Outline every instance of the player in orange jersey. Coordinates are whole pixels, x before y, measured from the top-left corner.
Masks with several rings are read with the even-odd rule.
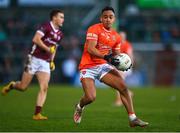
[[[133,48],[130,42],[128,41],[127,40],[126,33],[124,32],[120,32],[120,35],[122,39],[121,43],[120,50],[121,53],[125,53],[129,55],[133,63],[134,60],[133,53]],[[117,90],[115,104],[115,106],[121,106],[123,105],[120,94]],[[125,80],[127,76],[129,76],[132,72],[132,68],[127,71],[125,71],[123,72],[124,71],[119,71],[122,76],[123,79]],[[133,96],[133,92],[129,90],[129,94],[132,96]]]
[[[80,72],[80,77],[84,93],[83,97],[81,98],[79,103],[76,105],[74,115],[74,122],[76,123],[80,123],[81,121],[83,110],[85,106],[91,103],[95,100],[96,96],[95,79],[99,80],[107,85],[108,85],[117,90],[121,93],[122,97],[121,97],[127,111],[129,117],[130,127],[139,126],[143,127],[148,125],[148,123],[141,120],[136,117],[131,96],[130,97],[129,92],[119,72],[114,66],[118,65],[119,61],[113,58],[113,55],[119,54],[120,52],[121,37],[120,36],[116,31],[112,29],[112,24],[114,23],[115,19],[115,13],[113,8],[111,7],[106,7],[102,10],[100,19],[101,23],[96,24],[89,27],[87,32],[83,55],[79,66]]]

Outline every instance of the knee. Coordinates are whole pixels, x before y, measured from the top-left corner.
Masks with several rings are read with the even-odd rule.
[[[46,93],[48,89],[48,84],[44,84],[46,85],[41,85],[40,88],[41,92]]]
[[[120,83],[122,84],[118,85],[117,90],[121,93],[128,93],[128,89],[126,85],[124,83]]]
[[[91,102],[95,101],[96,97],[96,95],[90,95],[86,96],[86,97],[89,102]]]
[[[125,88],[120,88],[117,90],[121,93],[119,94],[127,94],[129,92],[127,88],[128,87],[123,87]]]

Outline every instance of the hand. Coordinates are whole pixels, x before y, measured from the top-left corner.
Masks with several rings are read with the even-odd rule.
[[[120,62],[119,61],[118,59],[113,58],[113,55],[111,54],[107,54],[109,55],[105,55],[104,58],[106,61],[115,66],[118,66]]]
[[[56,50],[56,47],[55,46],[51,46],[49,49],[49,52],[52,54],[54,54]]]
[[[50,63],[50,70],[53,71],[55,70],[55,64],[52,60]]]

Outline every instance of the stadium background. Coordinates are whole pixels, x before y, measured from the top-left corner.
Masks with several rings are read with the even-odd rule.
[[[65,83],[74,82],[75,76],[77,80],[77,67],[81,55],[85,37],[85,33],[88,26],[99,21],[99,14],[102,8],[106,5],[111,5],[115,8],[117,17],[117,22],[115,26],[119,31],[122,30],[127,32],[128,40],[133,44],[135,51],[136,64],[134,67],[135,72],[132,78],[136,78],[136,82],[129,82],[133,85],[180,85],[180,62],[178,57],[180,48],[180,11],[180,5],[178,0],[173,0],[168,3],[164,0],[164,5],[162,5],[163,0],[158,0],[155,2],[152,0],[147,3],[143,0],[125,0],[119,1],[117,0],[113,1],[105,0],[101,1],[91,0],[65,1],[61,0],[47,1],[46,2],[39,0],[38,1],[16,0],[11,1],[7,0],[1,0],[0,17],[0,73],[0,79],[1,83],[5,83],[13,79],[19,79],[22,71],[26,55],[32,44],[31,41],[36,29],[37,25],[49,19],[49,11],[54,8],[61,8],[65,13],[65,21],[63,29],[64,33],[64,38],[61,43],[56,59],[56,69],[51,79],[55,83]],[[174,50],[163,54],[164,48],[168,43]],[[71,64],[71,69],[66,68],[70,66]],[[174,2],[174,5],[170,4]],[[150,4],[154,2],[155,4]],[[9,3],[5,3],[9,1]]]
[[[103,122],[104,126],[89,124],[75,129],[72,123],[67,120],[65,125],[62,121],[59,125],[69,126],[59,129],[58,123],[50,121],[45,127],[38,129],[33,126],[33,122],[28,120],[33,110],[34,104],[30,100],[35,101],[35,94],[39,89],[34,89],[30,90],[29,94],[22,95],[14,92],[8,99],[8,103],[4,98],[0,97],[0,106],[3,107],[0,112],[0,131],[180,131],[178,127],[178,123],[180,119],[179,101],[180,69],[180,0],[0,0],[0,87],[11,80],[20,80],[27,53],[32,44],[31,41],[37,26],[41,23],[49,20],[49,13],[51,9],[58,8],[63,10],[65,14],[65,22],[63,28],[64,34],[64,38],[60,44],[55,61],[56,65],[56,69],[52,74],[50,88],[57,88],[49,91],[50,95],[47,100],[46,113],[49,111],[50,119],[59,119],[52,114],[59,112],[65,115],[71,115],[71,113],[64,113],[63,111],[70,111],[72,108],[66,108],[68,104],[71,105],[81,96],[82,91],[73,88],[79,88],[78,73],[78,65],[82,53],[86,30],[91,25],[98,22],[101,9],[107,5],[113,6],[116,12],[117,21],[114,27],[119,31],[126,31],[128,39],[133,45],[135,54],[136,63],[133,67],[134,71],[127,81],[128,85],[139,89],[134,89],[136,104],[139,112],[143,112],[141,115],[145,116],[152,123],[163,123],[160,125],[156,125],[152,128],[142,130],[136,129],[132,130],[123,125],[120,127],[115,125],[111,127],[107,126],[105,120],[94,118]],[[98,89],[99,101],[90,107],[89,113],[95,112],[100,113],[99,109],[100,103],[106,103],[111,104],[114,98],[113,94],[106,90],[104,91]],[[29,112],[28,116],[23,117],[18,111],[21,112],[13,101],[14,96],[18,98],[16,99],[23,108],[23,110]],[[21,127],[15,124],[8,128],[7,123],[16,123],[12,118],[25,124]],[[102,112],[106,109],[113,114],[119,111],[102,106]],[[36,84],[30,88],[38,88],[36,79],[32,81]],[[57,99],[60,97],[60,102],[58,105],[53,99]],[[12,114],[10,110],[18,113],[16,115]],[[104,96],[110,98],[109,103]],[[116,121],[115,115],[111,121]],[[58,108],[59,104],[65,108]],[[69,101],[65,98],[70,96]],[[154,109],[147,109],[151,106]],[[21,102],[21,98],[26,99]],[[29,124],[29,129],[25,123]],[[160,107],[154,103],[160,104]],[[175,125],[173,127],[166,125]],[[27,102],[30,107],[26,106]],[[162,86],[160,90],[158,86]],[[142,110],[142,106],[146,109]],[[165,110],[165,114],[161,113]],[[150,115],[154,115],[153,119]],[[164,115],[168,121],[164,119]],[[21,122],[20,118],[24,118]],[[65,116],[60,118],[65,119]],[[40,123],[41,127],[44,124]],[[153,94],[154,102],[152,98]],[[150,99],[142,100],[146,98]]]

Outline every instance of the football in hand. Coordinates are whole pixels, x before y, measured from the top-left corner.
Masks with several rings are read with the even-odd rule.
[[[120,62],[118,66],[116,66],[117,69],[121,71],[126,71],[131,68],[132,64],[131,58],[126,54],[125,53],[121,53],[121,54],[115,56],[114,58],[118,60],[120,61],[118,62]]]

